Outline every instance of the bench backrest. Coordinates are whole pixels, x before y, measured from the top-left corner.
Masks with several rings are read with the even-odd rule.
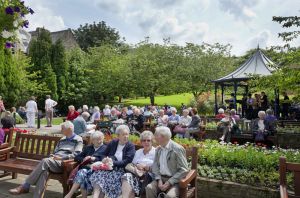
[[[14,157],[25,158],[29,159],[40,160],[44,158],[49,156],[54,150],[58,142],[61,138],[62,137],[52,136],[47,136],[35,135],[31,134],[17,133],[15,141]]]
[[[198,148],[196,147],[190,147],[192,148],[187,148],[186,151],[186,155],[187,159],[191,158],[191,169],[196,169],[197,171],[198,157]]]
[[[278,120],[278,125],[281,127],[285,127],[289,128],[290,127],[300,127],[300,121],[286,120],[280,120],[279,122]]]
[[[9,131],[5,131],[5,134],[3,143],[8,143],[10,146],[12,144],[13,138],[14,129],[12,127]]]
[[[287,185],[286,172],[289,171],[293,172],[294,176],[294,190],[295,196],[299,196],[300,198],[300,164],[298,163],[292,163],[286,162],[286,158],[284,157],[280,157],[280,185],[288,186]]]

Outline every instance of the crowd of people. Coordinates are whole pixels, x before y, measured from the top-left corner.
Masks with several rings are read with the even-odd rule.
[[[50,172],[59,173],[63,173],[62,160],[73,159],[80,163],[77,170],[74,172],[73,185],[70,191],[64,198],[71,198],[80,187],[82,197],[87,197],[91,192],[94,198],[117,198],[120,196],[128,198],[133,198],[142,194],[145,194],[147,198],[168,197],[172,198],[179,197],[179,181],[185,177],[189,170],[184,148],[180,145],[171,140],[172,134],[169,127],[163,126],[158,126],[154,134],[150,131],[143,131],[140,136],[142,148],[136,151],[135,145],[128,140],[130,130],[127,125],[121,125],[117,127],[116,133],[119,137],[105,145],[103,142],[104,138],[104,134],[99,131],[95,131],[91,136],[91,140],[92,144],[83,148],[83,141],[81,137],[74,133],[74,126],[72,122],[67,121],[62,124],[62,132],[64,136],[59,142],[56,147],[53,154],[48,158],[43,159],[31,174],[25,179],[24,183],[16,188],[9,190],[10,194],[17,195],[28,193],[31,185],[36,185],[33,197],[37,198],[41,197],[45,190],[47,180],[49,176]],[[158,147],[155,148],[153,144],[154,138]]]
[[[176,107],[164,106],[165,107],[153,106],[138,107],[134,106],[124,107],[117,106],[111,107],[107,104],[101,112],[99,107],[90,108],[89,109],[87,105],[83,105],[83,107],[76,111],[75,107],[72,104],[69,108],[69,111],[67,115],[66,120],[73,122],[75,129],[75,133],[79,135],[83,134],[95,129],[96,125],[92,127],[88,127],[88,123],[97,123],[97,121],[110,121],[116,123],[122,124],[126,124],[130,127],[131,131],[141,131],[144,127],[145,122],[151,123],[155,123],[156,126],[164,126],[169,127],[173,135],[177,135],[179,137],[184,137],[189,138],[193,136],[193,134],[199,131],[201,121],[200,117],[196,108],[186,108],[182,110],[182,115],[178,115]]]

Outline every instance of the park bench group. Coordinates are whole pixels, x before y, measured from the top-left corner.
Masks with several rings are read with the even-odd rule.
[[[0,150],[0,170],[4,172],[0,177],[11,175],[13,179],[17,179],[18,173],[28,175],[33,171],[38,164],[41,159],[48,157],[53,152],[56,145],[61,137],[57,136],[50,136],[38,135],[22,133],[16,133],[14,142],[13,139],[14,132],[13,129],[6,133],[5,138],[5,142]],[[186,154],[187,158],[191,161],[191,169],[185,178],[181,180],[179,184],[180,190],[180,198],[197,198],[197,173],[198,151],[199,150],[195,147],[188,149],[186,149]],[[63,173],[51,173],[49,179],[57,180],[62,184],[63,190],[63,195],[67,194],[71,187],[68,183],[68,179],[71,172],[78,164],[72,160],[67,160],[63,161]],[[84,140],[85,145],[86,144],[90,143],[88,138]]]
[[[34,169],[40,160],[49,156],[53,151],[61,137],[57,136],[50,136],[20,133],[16,133],[12,129],[6,133],[4,142],[0,147],[0,169],[3,173],[0,177],[12,175],[12,179],[16,179],[18,174],[30,174]],[[284,157],[280,157],[280,190],[281,198],[296,197],[300,197],[300,164],[288,163]],[[191,169],[185,178],[181,180],[179,184],[180,190],[180,198],[197,198],[197,175],[198,149],[194,147],[186,149],[186,153],[187,157],[191,163]],[[67,183],[70,172],[77,166],[77,163],[72,160],[65,160],[63,164],[64,171],[61,173],[50,173],[50,179],[58,180],[62,184],[63,190],[63,195],[66,195],[71,186]],[[293,196],[288,194],[286,182],[286,172],[288,171],[294,172],[294,179],[295,191]],[[300,123],[290,122],[280,122],[279,120],[278,125],[283,126],[297,125]],[[252,129],[244,123],[244,126],[239,126],[246,131]],[[90,143],[88,138],[83,141],[86,144]],[[14,134],[15,134],[15,138],[13,138]]]

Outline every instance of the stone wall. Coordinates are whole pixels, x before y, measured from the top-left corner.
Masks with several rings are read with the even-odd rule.
[[[280,194],[278,190],[274,190],[266,188],[260,188],[247,185],[230,182],[223,181],[211,179],[208,179],[200,177],[199,179],[198,177],[198,198],[279,198]]]

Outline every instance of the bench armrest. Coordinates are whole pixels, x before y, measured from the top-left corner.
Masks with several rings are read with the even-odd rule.
[[[9,147],[9,143],[3,143],[0,145],[0,149],[3,149]]]
[[[78,162],[76,162],[72,159],[68,160],[64,160],[63,162],[63,165],[64,171],[69,172],[71,172],[78,164]]]
[[[188,183],[189,185],[194,178],[195,180],[197,176],[197,172],[194,168],[193,170],[190,170],[186,176],[186,177],[180,180],[179,185],[180,188],[186,188],[188,187]]]
[[[283,198],[288,198],[288,195],[286,186],[282,185],[280,185],[280,197]]]

